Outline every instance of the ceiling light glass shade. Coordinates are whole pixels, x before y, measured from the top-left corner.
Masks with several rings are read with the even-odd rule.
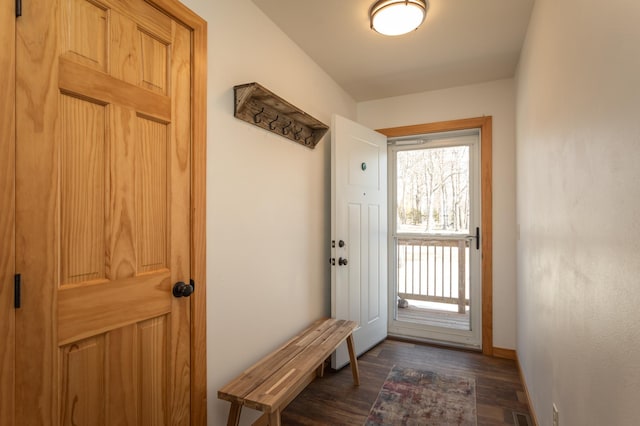
[[[425,18],[428,7],[428,0],[379,0],[370,8],[370,18],[371,28],[377,32],[386,35],[393,36],[405,34],[415,30],[421,25]]]

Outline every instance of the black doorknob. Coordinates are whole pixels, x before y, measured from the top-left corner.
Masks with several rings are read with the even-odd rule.
[[[338,261],[338,264],[341,265],[347,265],[348,261],[346,258],[344,258],[340,257]]]
[[[194,291],[194,286],[191,284],[187,284],[183,282],[178,282],[174,285],[173,289],[173,293],[174,297],[178,298],[181,297],[189,297]]]

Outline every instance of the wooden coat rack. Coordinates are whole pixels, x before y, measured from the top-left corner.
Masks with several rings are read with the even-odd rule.
[[[328,130],[329,127],[283,99],[256,82],[234,86],[234,100],[235,106],[234,113],[235,117],[307,147],[313,149]]]

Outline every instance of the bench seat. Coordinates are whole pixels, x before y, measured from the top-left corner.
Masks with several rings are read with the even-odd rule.
[[[353,377],[355,385],[359,385],[359,374],[354,349],[352,332],[357,328],[357,323],[353,321],[330,319],[322,319],[315,322],[308,328],[241,374],[218,391],[218,398],[231,402],[231,406],[227,426],[238,426],[242,405],[264,412],[262,416],[253,425],[263,425],[280,426],[280,413],[315,377],[322,375],[325,360],[333,353],[342,342],[347,341]]]

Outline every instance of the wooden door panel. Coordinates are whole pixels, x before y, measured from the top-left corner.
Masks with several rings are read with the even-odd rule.
[[[137,327],[138,334],[136,351],[138,355],[138,389],[139,413],[138,424],[147,425],[163,425],[168,424],[167,419],[168,406],[167,402],[168,392],[168,371],[169,358],[167,341],[169,316],[161,316],[141,323]]]
[[[172,285],[179,281],[190,282],[191,258],[191,31],[141,0],[124,2],[107,0],[36,0],[28,6],[28,18],[20,22],[20,67],[38,66],[49,71],[24,77],[16,103],[23,112],[17,123],[24,129],[18,177],[18,213],[24,220],[17,227],[21,243],[19,263],[28,270],[29,300],[19,317],[21,370],[16,373],[22,399],[17,402],[17,411],[26,424],[83,424],[99,425],[122,424],[176,425],[190,423],[191,331],[189,299],[172,297]],[[39,356],[25,358],[37,347]],[[44,33],[46,43],[38,43]]]
[[[167,191],[168,133],[167,125],[138,115],[136,119],[137,140],[135,146],[136,158],[135,162],[136,202],[137,230],[138,242],[137,246],[138,260],[137,269],[138,273],[156,271],[167,267],[167,239],[168,235],[167,222],[168,195]]]
[[[105,279],[105,258],[106,246],[105,223],[107,187],[106,172],[108,147],[105,135],[107,133],[106,106],[67,95],[60,95],[60,115],[61,143],[60,152],[61,188],[60,211],[62,240],[60,245],[61,267],[61,285],[92,280]]]
[[[168,43],[145,31],[138,30],[140,42],[141,66],[141,86],[158,92],[166,95],[168,86],[167,82],[169,50]]]
[[[60,347],[61,371],[61,399],[63,403],[61,410],[61,425],[86,425],[91,424],[104,425],[104,414],[103,402],[105,398],[105,339],[103,334],[84,340]]]
[[[67,0],[62,3],[60,11],[61,15],[62,27],[68,29],[62,33],[62,54],[84,65],[93,67],[104,72],[108,71],[107,53],[109,10],[106,6],[100,3],[86,0]]]

